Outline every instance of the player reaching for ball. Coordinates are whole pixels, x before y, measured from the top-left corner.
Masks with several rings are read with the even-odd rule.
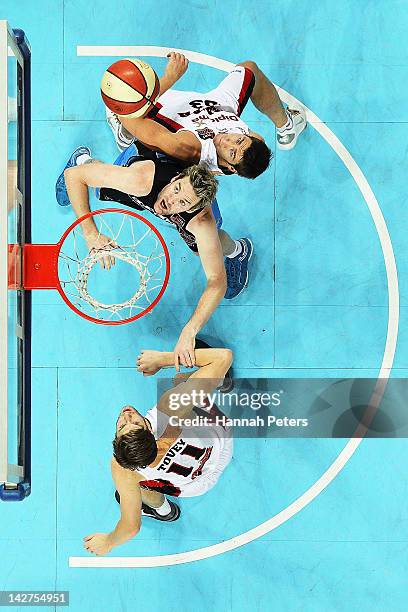
[[[271,152],[260,135],[252,132],[241,118],[241,114],[250,98],[258,110],[269,118],[276,127],[277,147],[284,150],[291,150],[296,144],[298,137],[307,125],[305,113],[302,109],[285,109],[274,86],[253,61],[245,61],[235,66],[216,88],[207,93],[180,91],[171,88],[187,69],[189,63],[181,53],[169,53],[169,61],[164,75],[160,81],[160,96],[154,107],[149,109],[143,118],[119,116],[108,110],[107,115],[108,122],[115,135],[118,147],[122,150],[131,144],[135,137],[149,147],[186,162],[204,164],[215,173],[235,173],[248,178],[255,178],[268,168]]]
[[[252,245],[249,239],[232,240],[225,232],[219,234],[211,206],[216,194],[217,180],[205,167],[197,165],[187,168],[157,157],[154,153],[149,160],[138,156],[135,147],[131,145],[116,161],[116,165],[105,164],[92,159],[88,148],[82,147],[73,152],[56,185],[57,202],[62,205],[72,205],[78,218],[90,211],[88,187],[98,187],[100,200],[118,202],[138,210],[146,210],[175,227],[182,238],[193,252],[198,253],[207,279],[206,287],[193,314],[182,330],[174,351],[176,368],[180,364],[191,368],[194,364],[194,344],[196,335],[207,322],[223,297],[232,297],[241,291],[248,279],[248,262],[252,253]],[[114,247],[110,238],[99,233],[92,216],[81,224],[89,249],[108,249]],[[223,253],[227,255],[231,282],[227,285],[226,270],[224,264]],[[107,268],[115,262],[108,251],[102,261]],[[234,250],[239,250],[239,254],[234,257]]]
[[[199,369],[176,387],[163,394],[157,405],[144,416],[132,406],[125,406],[121,411],[117,420],[113,443],[114,455],[111,462],[112,475],[116,488],[115,498],[120,504],[120,519],[113,531],[109,533],[94,533],[84,537],[84,548],[97,555],[103,555],[137,535],[141,527],[142,517],[149,517],[160,521],[171,522],[180,518],[180,507],[165,496],[182,497],[200,496],[214,487],[232,457],[233,444],[230,430],[217,422],[216,418],[223,415],[214,407],[209,411],[205,404],[199,408],[194,406],[194,397],[204,397],[213,392],[222,381],[232,362],[231,350],[223,349],[196,349],[196,362]],[[174,363],[174,354],[157,351],[142,351],[138,359],[138,370],[145,375],[152,375]],[[197,416],[203,418],[198,425],[190,422]],[[177,399],[182,397],[184,402],[177,406]]]

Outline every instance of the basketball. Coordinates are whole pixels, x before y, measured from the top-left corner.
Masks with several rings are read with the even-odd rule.
[[[153,105],[159,95],[160,87],[159,79],[157,75],[150,65],[139,59],[126,58],[117,61],[110,66],[104,73],[101,84],[101,95],[106,106],[117,115],[136,118],[143,116],[146,111]]]

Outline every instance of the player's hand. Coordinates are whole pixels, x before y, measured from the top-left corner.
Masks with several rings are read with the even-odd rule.
[[[142,350],[137,359],[137,370],[145,376],[151,376],[157,373],[161,369],[160,360],[160,351],[152,350]]]
[[[99,556],[104,555],[108,553],[112,550],[113,546],[110,539],[110,534],[102,533],[96,533],[87,536],[83,538],[84,544],[84,548],[90,552]]]
[[[180,371],[180,365],[187,367],[195,367],[195,334],[188,329],[184,328],[179,337],[178,341],[174,350],[174,361],[175,367],[178,372]]]
[[[178,80],[180,79],[182,75],[186,72],[189,63],[187,58],[183,54],[175,52],[171,52],[166,56],[169,58],[167,66],[165,72],[165,77],[174,84]]]
[[[117,243],[111,238],[98,232],[89,234],[85,234],[85,238],[88,248],[90,252],[95,251],[101,252],[100,264],[102,268],[110,270],[111,266],[115,265],[116,261],[115,257],[109,256],[109,251],[118,247]]]

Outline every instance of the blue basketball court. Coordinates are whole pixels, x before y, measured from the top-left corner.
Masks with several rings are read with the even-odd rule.
[[[184,50],[191,62],[177,88],[204,92],[213,89],[233,64],[252,59],[279,88],[283,102],[299,101],[308,111],[309,126],[292,152],[277,150],[274,125],[249,102],[242,116],[254,131],[263,134],[275,154],[269,170],[252,182],[236,176],[221,177],[218,198],[224,228],[235,238],[250,237],[254,245],[248,288],[234,301],[223,300],[199,336],[234,351],[234,374],[239,378],[408,377],[408,219],[405,194],[408,129],[406,31],[408,24],[406,2],[395,0],[370,2],[289,0],[244,2],[209,0],[165,3],[124,1],[111,6],[101,0],[3,0],[0,18],[23,30],[31,46],[32,243],[55,244],[75,218],[71,208],[56,205],[55,183],[73,149],[83,144],[91,148],[94,157],[111,164],[119,153],[106,122],[99,81],[107,66],[121,57],[141,57],[162,75],[169,50]],[[406,506],[408,448],[406,439],[236,439],[233,459],[215,488],[202,497],[181,499],[182,518],[172,525],[145,520],[137,537],[103,557],[91,556],[82,546],[86,534],[112,531],[119,517],[110,470],[115,421],[122,406],[130,403],[144,413],[156,402],[156,381],[136,374],[135,361],[141,349],[172,350],[206,283],[199,262],[173,230],[150,216],[167,243],[172,265],[168,288],[153,312],[125,326],[95,325],[71,311],[56,291],[32,292],[31,494],[20,503],[0,503],[0,590],[70,591],[70,608],[76,612],[133,610],[174,612],[331,611],[405,611],[407,607],[408,524]],[[16,137],[9,126],[9,148]],[[95,198],[91,207],[102,207]]]

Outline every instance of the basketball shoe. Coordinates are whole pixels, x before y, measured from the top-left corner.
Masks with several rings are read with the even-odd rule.
[[[288,118],[287,124],[281,128],[277,129],[277,133],[276,135],[278,148],[284,150],[290,150],[294,148],[299,136],[307,126],[306,114],[303,109],[288,109],[286,111]]]
[[[181,513],[179,506],[170,500],[171,499],[166,498],[171,508],[168,514],[164,515],[159,514],[154,508],[152,508],[146,504],[142,503],[142,516],[148,516],[157,520],[164,522],[171,522],[175,521],[180,517]],[[119,491],[115,491],[115,498],[118,503],[120,503],[120,496],[118,492]]]
[[[135,139],[133,135],[128,132],[123,126],[119,120],[116,114],[114,113],[106,107],[106,119],[109,126],[113,133],[117,146],[120,151],[123,151],[127,148],[133,143]]]
[[[60,206],[68,206],[71,204],[68,197],[64,176],[64,172],[66,169],[77,165],[77,159],[82,155],[91,155],[91,152],[89,148],[80,146],[73,152],[59,177],[58,178],[56,184],[56,197],[57,201]]]
[[[227,290],[224,297],[226,299],[232,299],[238,296],[248,284],[248,265],[253,253],[253,246],[251,240],[248,238],[242,238],[239,241],[242,246],[242,252],[232,258],[225,257],[225,264],[227,276]]]

